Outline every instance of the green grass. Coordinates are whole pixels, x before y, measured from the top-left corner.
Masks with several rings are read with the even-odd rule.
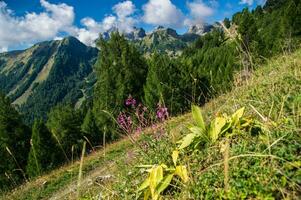
[[[4,195],[0,196],[0,199],[25,199],[29,200],[36,199],[48,199],[52,197],[61,196],[61,195],[65,198],[69,198],[69,196],[76,195],[76,189],[78,188],[73,189],[74,186],[77,186],[77,180],[79,171],[79,167],[80,163],[78,161],[73,164],[61,167],[60,169],[54,171],[49,174],[42,176],[23,185],[17,188],[13,191]],[[106,175],[106,173],[112,169],[106,169],[106,167],[115,162],[115,159],[118,159],[123,156],[126,152],[128,148],[132,148],[132,144],[127,140],[123,139],[118,142],[111,144],[107,146],[106,150],[101,150],[97,152],[93,153],[84,159],[83,170],[83,179],[91,178],[92,179],[97,177],[91,177],[93,171],[99,171],[103,168],[105,172],[95,175]],[[81,189],[85,188],[85,185],[83,185]],[[66,193],[66,196],[62,194],[62,193]],[[70,185],[70,189],[68,188]]]
[[[246,107],[247,116],[251,116],[264,124],[262,132],[242,132],[230,140],[229,159],[229,190],[225,192],[224,177],[223,152],[221,154],[221,145],[226,141],[222,138],[212,146],[205,146],[197,151],[183,153],[181,162],[187,166],[189,170],[191,181],[188,185],[184,185],[179,182],[173,182],[174,187],[170,187],[165,193],[164,199],[270,199],[299,199],[301,195],[301,154],[301,137],[300,133],[301,117],[301,50],[292,55],[279,57],[259,68],[243,86],[235,88],[232,92],[219,97],[204,106],[203,111],[208,120],[217,114],[224,113],[230,114],[242,107]],[[170,155],[176,146],[175,142],[187,133],[186,124],[193,123],[191,115],[187,114],[178,118],[174,118],[165,125],[165,132],[158,141],[154,136],[145,136],[143,143],[147,144],[147,154],[137,151],[136,162],[130,168],[122,165],[118,166],[120,173],[114,183],[106,185],[106,189],[115,192],[111,193],[102,192],[112,199],[133,199],[137,198],[137,190],[145,177],[146,173],[134,167],[143,164],[158,164],[165,163],[172,166]]]
[[[207,103],[202,109],[207,122],[216,115],[222,113],[230,114],[242,107],[246,107],[246,115],[256,119],[263,124],[261,131],[241,132],[230,139],[229,155],[228,188],[227,192],[225,188],[224,155],[221,150],[221,146],[225,143],[225,138],[221,138],[215,143],[211,145],[205,145],[196,151],[186,151],[181,153],[179,163],[187,166],[191,182],[185,185],[176,180],[172,181],[171,185],[163,194],[165,199],[285,199],[301,199],[301,193],[301,88],[301,49],[290,56],[280,56],[260,67],[253,73],[252,77],[241,86]],[[146,172],[136,167],[143,164],[159,164],[164,163],[172,166],[171,153],[177,146],[176,142],[188,132],[186,126],[194,122],[190,113],[170,120],[156,129],[150,129],[145,132],[152,134],[142,135],[138,143],[140,148],[134,146],[126,139],[109,146],[105,158],[102,150],[84,159],[83,174],[83,183],[80,192],[82,199],[95,199],[100,196],[111,199],[136,199],[138,195],[137,190],[146,177]],[[32,181],[3,196],[2,199],[47,199],[51,197],[62,197],[66,199],[76,199],[76,191],[66,192],[66,188],[76,185],[76,180],[78,175],[79,161],[73,165],[67,166]],[[99,175],[114,175],[111,179],[98,184],[93,179]]]

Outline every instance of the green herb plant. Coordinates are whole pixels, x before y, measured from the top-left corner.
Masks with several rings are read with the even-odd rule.
[[[202,115],[201,108],[193,105],[192,108],[192,112],[193,118],[196,124],[197,125],[190,125],[188,128],[191,133],[188,134],[178,142],[179,144],[179,151],[188,147],[192,147],[195,149],[202,144],[206,143],[211,144],[217,142],[218,138],[225,135],[229,137],[236,134],[241,130],[250,128],[254,122],[252,119],[242,117],[244,113],[245,107],[241,108],[235,112],[232,116],[228,116],[224,113],[222,116],[218,116],[214,119],[207,125],[205,123]]]
[[[188,172],[186,166],[182,165],[177,165],[177,161],[179,156],[179,152],[180,151],[177,150],[173,151],[172,156],[174,166],[168,167],[168,166],[164,164],[158,165],[147,165],[139,166],[143,168],[148,168],[146,171],[148,172],[148,176],[142,184],[138,190],[138,192],[144,191],[144,200],[152,199],[153,200],[157,200],[161,198],[161,193],[165,191],[170,185],[171,181],[176,178],[179,178],[183,183],[187,183],[189,180]]]

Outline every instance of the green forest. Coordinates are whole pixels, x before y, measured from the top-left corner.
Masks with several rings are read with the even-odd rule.
[[[75,96],[79,96],[78,91],[69,91],[73,84],[77,84],[78,77],[84,76],[91,72],[89,68],[89,63],[82,63],[83,69],[81,73],[72,75],[72,80],[68,82],[59,81],[61,77],[54,77],[58,85],[62,86],[65,90],[55,90],[56,85],[45,86],[43,92],[37,98],[43,99],[52,94],[54,103],[56,98],[62,98],[62,92],[66,91],[70,92],[68,97],[70,104],[66,103],[46,105],[51,108],[46,117],[30,115],[28,111],[32,109],[32,114],[44,109],[45,101],[35,105],[35,99],[31,99],[27,107],[15,108],[10,100],[4,93],[0,93],[0,155],[1,159],[0,172],[0,191],[8,191],[27,181],[80,158],[83,145],[87,144],[86,153],[88,154],[103,146],[104,143],[110,143],[126,136],[130,136],[135,132],[163,121],[171,116],[178,116],[189,112],[192,105],[203,105],[218,96],[224,94],[247,79],[250,75],[260,64],[264,64],[268,59],[283,53],[290,54],[300,47],[301,35],[301,0],[268,0],[264,6],[259,6],[253,10],[246,8],[233,15],[232,19],[227,18],[209,33],[200,37],[192,44],[185,48],[180,56],[171,57],[161,52],[153,52],[150,56],[146,56],[138,49],[136,45],[125,39],[123,35],[117,32],[112,33],[110,39],[106,40],[100,37],[97,42],[97,47],[100,51],[93,67],[97,75],[92,97],[85,100],[79,109],[75,109],[72,100]],[[68,61],[80,63],[81,55],[75,55],[80,61]],[[78,49],[78,54],[84,53],[85,49]],[[95,49],[90,49],[89,55],[95,53]],[[49,88],[55,93],[47,93]],[[61,55],[65,58],[71,55]]]

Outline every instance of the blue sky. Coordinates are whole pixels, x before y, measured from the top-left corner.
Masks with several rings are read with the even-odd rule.
[[[28,47],[37,42],[45,40],[58,39],[68,35],[73,35],[88,45],[92,46],[99,33],[115,27],[124,32],[128,32],[132,30],[133,26],[142,27],[149,31],[159,25],[175,28],[180,33],[185,32],[190,25],[207,22],[210,23],[221,20],[227,17],[231,18],[232,14],[243,9],[245,7],[253,8],[260,4],[265,0],[0,0],[0,52],[15,49],[20,49]]]

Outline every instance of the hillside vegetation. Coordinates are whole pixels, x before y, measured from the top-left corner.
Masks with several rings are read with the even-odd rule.
[[[165,199],[216,199],[220,198],[233,199],[241,198],[256,199],[299,199],[301,195],[301,165],[300,161],[301,137],[300,133],[301,117],[301,49],[291,55],[284,55],[272,59],[253,73],[250,79],[246,80],[243,85],[235,88],[230,92],[211,101],[202,107],[202,112],[207,123],[215,116],[225,113],[231,114],[239,108],[245,107],[245,115],[258,122],[258,130],[248,131],[240,131],[231,136],[222,137],[213,143],[203,145],[196,149],[185,150],[181,151],[178,162],[187,167],[189,181],[184,184],[178,178],[174,178],[172,182],[162,194]],[[139,137],[135,146],[125,139],[109,146],[105,149],[84,158],[83,163],[83,176],[78,186],[79,162],[62,168],[25,184],[9,194],[2,196],[3,199],[46,199],[59,197],[59,199],[76,199],[78,194],[83,199],[96,199],[100,196],[112,199],[135,199],[142,193],[137,191],[148,174],[138,166],[145,165],[165,164],[169,166],[173,166],[171,154],[180,144],[175,143],[189,133],[187,126],[194,123],[191,113],[178,117],[172,118],[153,129],[146,129]],[[222,148],[226,141],[229,141],[228,157],[229,167],[226,175],[224,167],[225,154]],[[228,180],[225,183],[225,174]]]
[[[0,90],[7,94],[10,98],[14,105],[19,106],[20,112],[26,116],[25,121],[31,123],[38,118],[45,118],[50,109],[59,103],[68,103],[75,104],[83,95],[80,89],[84,89],[86,84],[86,80],[91,73],[98,52],[96,48],[87,47],[75,38],[69,37],[59,41],[52,41],[39,43],[28,49],[23,51],[11,52],[0,54]]]
[[[301,0],[286,0],[282,1],[268,0],[266,4],[251,11],[246,8],[214,26],[211,31],[201,36],[191,45],[183,49],[182,54],[174,57],[158,51],[147,57],[135,45],[118,32],[113,32],[108,39],[100,37],[96,43],[98,50],[86,47],[76,39],[71,37],[59,41],[41,43],[25,52],[19,51],[6,54],[0,62],[0,72],[5,75],[0,77],[1,85],[7,94],[10,87],[17,88],[14,93],[20,91],[13,101],[27,102],[20,107],[15,106],[5,94],[0,93],[0,156],[6,161],[0,165],[0,192],[8,192],[20,185],[80,159],[78,188],[81,188],[82,172],[86,169],[83,165],[83,157],[106,145],[127,137],[132,144],[132,148],[121,147],[120,151],[127,152],[129,157],[126,161],[128,165],[134,164],[129,170],[116,176],[105,176],[113,182],[104,188],[114,192],[107,195],[130,199],[143,193],[145,198],[160,199],[161,195],[179,198],[221,198],[266,196],[296,198],[299,194],[299,165],[298,161],[299,143],[299,132],[300,74],[299,64],[301,33]],[[67,193],[63,185],[70,184],[73,190],[78,187],[71,182],[73,175],[63,172],[55,175],[57,182],[44,186],[39,194],[28,189],[34,195],[48,197],[59,188],[63,190],[60,194]],[[175,31],[168,29],[159,29],[152,39],[166,47],[164,43],[159,41],[167,39],[167,45],[175,41],[168,39],[171,35],[177,36]],[[195,125],[184,125],[193,120],[180,117],[166,123],[170,117],[181,116],[192,109]],[[205,106],[203,110],[207,117],[205,124],[200,108],[193,105]],[[89,165],[88,169],[97,167],[98,163]],[[77,189],[77,196],[86,195]],[[17,79],[7,79],[6,73]],[[49,52],[48,57],[41,53],[41,58],[39,52]],[[20,64],[19,58],[29,62]],[[144,177],[144,184],[138,189],[141,182]],[[150,133],[139,137],[141,132]],[[39,48],[44,45],[54,48]],[[116,156],[113,147],[112,158]],[[128,157],[120,155],[121,160]],[[139,168],[136,164],[145,164]],[[243,172],[246,166],[251,168]],[[93,195],[93,186],[89,191]],[[280,146],[285,141],[291,142]],[[219,166],[224,164],[224,171]],[[120,164],[116,163],[116,171]],[[254,174],[259,176],[253,180]],[[121,169],[126,169],[121,163]],[[95,192],[99,194],[99,187]]]

